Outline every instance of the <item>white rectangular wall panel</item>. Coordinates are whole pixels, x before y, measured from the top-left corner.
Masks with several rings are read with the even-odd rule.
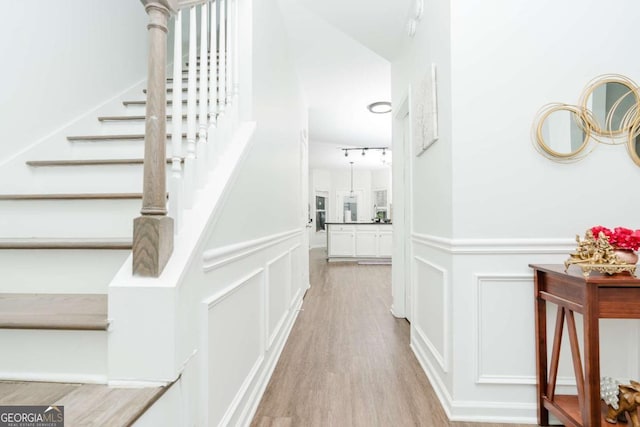
[[[232,413],[236,408],[232,403],[237,401],[245,383],[252,380],[251,376],[255,374],[255,367],[261,362],[263,355],[263,315],[262,311],[263,287],[264,274],[259,271],[234,284],[225,292],[205,302],[206,311],[207,351],[206,363],[207,367],[209,425],[219,425],[226,413]]]
[[[448,351],[449,311],[448,280],[446,270],[420,257],[414,257],[414,267],[415,275],[412,294],[412,326],[413,330],[425,344],[431,354],[437,361],[443,371],[448,371]],[[415,307],[420,307],[419,311]]]

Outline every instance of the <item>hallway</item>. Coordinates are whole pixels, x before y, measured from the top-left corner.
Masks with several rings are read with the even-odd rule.
[[[389,312],[391,301],[391,265],[360,265],[353,263],[326,263],[324,250],[315,249],[310,252],[310,271],[311,289],[307,292],[303,306],[252,423],[256,427],[313,426],[406,426],[497,427],[516,426],[511,424],[450,423],[418,362],[409,348],[409,324],[403,319],[395,319]]]

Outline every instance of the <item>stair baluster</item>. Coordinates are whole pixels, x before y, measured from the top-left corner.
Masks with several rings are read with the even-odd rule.
[[[216,83],[217,79],[217,14],[216,12],[217,4],[211,1],[210,8],[211,15],[210,20],[210,54],[209,79],[210,83],[209,96],[209,131],[208,129],[209,141],[208,151],[209,157],[209,164],[211,168],[215,167],[218,160],[218,146],[217,117],[217,87]]]
[[[225,0],[219,0],[219,44],[218,67],[218,106],[219,118],[218,122],[220,138],[221,143],[224,151],[226,151],[229,140],[228,133],[226,106],[226,84],[225,86],[226,78],[226,4]]]
[[[167,26],[170,13],[175,12],[177,2],[173,0],[141,0],[149,17],[148,31],[149,39],[147,107],[145,125],[145,134],[143,198],[141,216],[134,220],[133,255],[132,271],[134,275],[158,277],[161,273],[173,250],[173,219],[167,216],[166,195],[166,62]]]
[[[184,185],[185,193],[185,207],[190,208],[193,206],[195,194],[196,166],[196,160],[197,96],[197,19],[196,6],[190,7],[189,34],[189,42],[188,77],[187,112],[187,155],[185,161],[185,181]]]
[[[239,36],[238,29],[239,25],[238,12],[239,14],[238,5],[238,0],[232,0],[233,5],[232,10],[232,31],[233,37],[232,60],[232,82],[231,86],[232,90],[232,101],[233,109],[232,132],[235,132],[239,124],[239,107],[238,95],[239,93],[238,74],[239,46]]]
[[[207,57],[208,51],[208,4],[204,3],[201,7],[200,44],[199,97],[199,136],[197,148],[197,188],[203,188],[206,182],[208,174],[207,154],[206,153],[207,147],[207,130],[208,122],[207,118],[208,104],[207,80],[208,76],[208,61]]]
[[[173,83],[172,126],[172,171],[170,183],[169,215],[174,219],[174,226],[176,235],[181,226],[183,173],[182,168],[182,69],[182,10],[177,12],[174,24]]]

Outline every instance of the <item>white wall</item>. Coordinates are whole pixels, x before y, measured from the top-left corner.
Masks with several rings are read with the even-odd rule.
[[[412,195],[412,227],[403,238],[413,234],[409,251],[413,313],[411,337],[412,347],[426,371],[450,417],[457,420],[523,422],[535,422],[536,415],[532,272],[528,263],[561,263],[574,246],[573,237],[593,225],[640,227],[635,211],[640,207],[640,201],[628,197],[625,186],[610,186],[607,177],[615,176],[616,182],[634,182],[640,173],[623,147],[599,147],[583,161],[575,164],[556,164],[539,155],[530,144],[530,128],[537,109],[549,102],[577,103],[584,84],[601,73],[619,73],[640,81],[640,59],[624,53],[635,49],[629,35],[634,33],[634,18],[640,11],[640,5],[626,1],[604,9],[596,0],[528,3],[497,0],[481,3],[430,1],[414,39],[406,39],[403,54],[392,66],[394,104],[400,103],[408,85],[416,85],[431,62],[437,63],[441,139],[420,157],[401,164],[397,122],[394,131],[394,168],[412,168],[412,182],[393,188]],[[638,323],[633,321],[606,321],[602,331],[602,373],[627,379],[639,375],[637,339]],[[566,351],[560,370],[564,390],[571,387],[573,374]],[[606,200],[623,201],[624,208],[613,208]],[[618,354],[605,350],[625,342]],[[394,291],[402,290],[398,277],[394,274]]]
[[[0,161],[41,139],[87,111],[146,77],[147,17],[141,2],[126,0],[103,1],[97,0],[68,0],[63,3],[55,2],[8,2],[5,22],[0,29],[0,50],[3,54],[4,64],[0,69],[0,80],[4,82],[0,103],[3,137],[0,146]]]
[[[216,227],[214,245],[220,246],[302,226],[303,217],[306,217],[306,207],[304,213],[301,199],[302,189],[307,185],[300,182],[301,163],[300,156],[301,132],[307,128],[306,106],[286,43],[286,35],[277,2],[254,2],[253,7],[253,104],[253,120],[257,122],[257,130],[253,147],[245,163],[232,192],[226,202],[225,210]]]

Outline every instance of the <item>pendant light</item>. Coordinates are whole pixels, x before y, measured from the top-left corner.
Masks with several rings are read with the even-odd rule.
[[[353,185],[353,165],[354,161],[350,162],[351,172],[351,182],[350,195],[352,198],[354,194]]]

